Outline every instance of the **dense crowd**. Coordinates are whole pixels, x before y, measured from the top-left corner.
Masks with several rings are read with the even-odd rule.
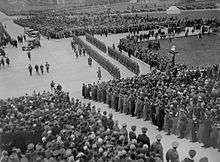
[[[0,100],[1,110],[0,108],[1,115],[0,136],[3,143],[1,146],[2,150],[1,162],[17,161],[21,161],[26,158],[29,162],[72,162],[76,161],[81,162],[102,162],[106,161],[119,162],[123,161],[132,162],[144,161],[149,162],[162,162],[164,157],[163,154],[163,147],[161,143],[162,136],[158,134],[154,142],[150,141],[147,135],[147,128],[143,127],[141,135],[136,133],[136,126],[132,126],[129,132],[125,122],[120,129],[118,122],[113,120],[113,115],[104,111],[101,113],[100,109],[97,109],[89,103],[86,105],[77,99],[71,98],[68,93],[62,91],[62,86],[58,85],[56,88],[53,83],[51,92],[38,93],[34,92],[33,95],[28,95]],[[172,142],[172,148],[168,150],[165,156],[167,161],[179,160],[178,149],[179,142]],[[192,159],[196,154],[196,150],[190,150],[188,159]],[[207,158],[201,159],[207,161]]]
[[[164,130],[168,132],[168,134],[174,134],[179,135],[179,138],[187,138],[194,142],[200,142],[204,144],[204,147],[212,146],[216,148],[220,149],[220,89],[220,74],[219,65],[215,65],[199,69],[189,69],[183,65],[176,65],[164,72],[157,70],[153,70],[150,74],[132,78],[124,78],[96,84],[83,85],[82,91],[83,97],[108,104],[110,108],[114,109],[119,112],[142,118],[145,120],[150,120],[154,125],[158,126],[158,130]]]
[[[159,26],[183,26],[196,25],[199,23],[217,24],[215,20],[208,20],[204,23],[202,19],[196,20],[178,19],[175,17],[153,17],[146,15],[136,15],[138,14],[130,15],[125,15],[119,14],[111,15],[107,14],[93,15],[84,15],[72,17],[64,14],[57,14],[52,12],[50,13],[37,15],[24,18],[16,19],[14,22],[24,27],[30,27],[36,30],[40,31],[41,34],[50,38],[57,38],[70,37],[73,33],[76,35],[83,35],[85,31],[90,33],[99,34],[103,34],[108,35],[108,33],[117,33],[132,32],[136,32],[153,29]]]
[[[170,65],[171,67],[171,57],[169,57],[166,55],[159,54],[155,48],[160,48],[160,45],[159,40],[155,42],[155,40],[152,44],[152,45],[149,42],[147,46],[146,43],[139,43],[135,40],[133,36],[131,38],[121,39],[118,46],[119,51],[124,51],[129,54],[128,55],[129,57],[133,56],[137,58],[150,65],[150,70],[152,67],[156,67],[158,70],[165,71]],[[151,47],[149,46],[151,45]],[[152,47],[153,46],[155,47]]]

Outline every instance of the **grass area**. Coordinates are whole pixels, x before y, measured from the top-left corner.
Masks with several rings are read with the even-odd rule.
[[[219,64],[220,62],[220,34],[215,34],[217,35],[211,34],[213,35],[204,35],[202,39],[198,39],[198,37],[194,36],[186,38],[185,37],[181,38],[175,38],[171,44],[168,40],[162,40],[160,41],[161,45],[160,54],[164,54],[167,55],[172,45],[176,45],[176,49],[179,53],[176,57],[176,61],[179,63],[184,63],[189,66],[202,66],[208,64]]]

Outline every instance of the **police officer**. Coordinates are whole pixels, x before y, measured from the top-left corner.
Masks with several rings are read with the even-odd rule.
[[[27,52],[28,58],[30,61],[31,59],[31,52],[29,51]]]
[[[5,66],[5,62],[2,56],[1,60],[1,64],[3,65],[3,68]]]
[[[39,67],[36,63],[35,68],[35,70],[38,75],[39,73]]]
[[[179,155],[177,151],[177,146],[178,148],[179,144],[178,142],[173,142],[172,145],[173,148],[168,150],[166,154],[166,158],[167,162],[179,162],[180,160],[179,159]]]
[[[142,129],[141,127],[142,133],[143,134],[139,134],[137,140],[138,143],[142,143],[143,145],[146,144],[147,144],[149,149],[150,149],[150,140],[148,136],[147,137],[146,132],[149,130],[145,127],[143,127]]]
[[[152,143],[151,148],[151,152],[154,152],[155,154],[159,154],[159,158],[163,161],[163,147],[161,143],[162,136],[159,134],[156,136],[156,141]]]
[[[83,56],[87,55],[86,54],[86,52],[84,48],[82,50]]]
[[[42,76],[44,72],[44,67],[41,63],[40,68]]]
[[[189,154],[188,152],[189,156],[190,157],[185,158],[182,162],[195,162],[194,158],[196,154],[196,151],[194,150],[189,150]]]
[[[11,65],[10,64],[10,60],[7,56],[6,61],[7,66]]]
[[[47,61],[45,65],[47,73],[49,73],[49,68],[50,66],[48,62]]]
[[[30,63],[28,67],[28,68],[30,75],[31,77],[32,75],[32,67]]]

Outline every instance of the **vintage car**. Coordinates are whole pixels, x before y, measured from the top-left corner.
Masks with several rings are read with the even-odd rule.
[[[24,33],[28,36],[34,38],[39,38],[40,36],[40,35],[39,31],[33,30],[35,29],[28,28],[24,28]]]
[[[29,51],[37,47],[37,48],[41,47],[40,40],[36,38],[31,38],[33,39],[30,38],[28,39],[27,39],[25,43],[22,47],[22,50],[25,51]]]

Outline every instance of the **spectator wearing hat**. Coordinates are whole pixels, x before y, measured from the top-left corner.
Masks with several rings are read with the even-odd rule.
[[[177,151],[177,146],[178,148],[179,144],[178,142],[173,142],[172,145],[173,148],[168,150],[166,154],[166,158],[167,162],[179,162],[180,160],[179,159],[179,155]]]
[[[134,126],[131,126],[131,131],[129,131],[129,140],[132,141],[132,140],[137,138],[135,131],[136,131],[136,126],[132,125]]]
[[[36,160],[36,153],[34,149],[34,145],[35,144],[32,143],[28,144],[26,154],[25,155],[28,160],[28,162],[35,162]]]
[[[182,162],[195,162],[194,158],[196,154],[196,151],[194,150],[189,150],[189,154],[188,152],[189,156],[190,157],[185,158]]]
[[[155,154],[159,154],[159,158],[163,161],[163,147],[161,143],[162,136],[159,134],[156,136],[156,141],[152,143],[151,148],[151,152],[154,152]]]
[[[146,133],[148,129],[146,127],[142,127],[144,128],[141,128],[142,132],[142,134],[139,134],[137,138],[137,142],[140,143],[144,144],[142,145],[147,144],[149,149],[150,149],[150,140],[148,136],[147,137]]]
[[[18,156],[18,152],[19,150],[15,148],[11,150],[13,151],[12,152],[10,156],[9,157],[10,161],[13,162],[19,162],[21,157]]]

